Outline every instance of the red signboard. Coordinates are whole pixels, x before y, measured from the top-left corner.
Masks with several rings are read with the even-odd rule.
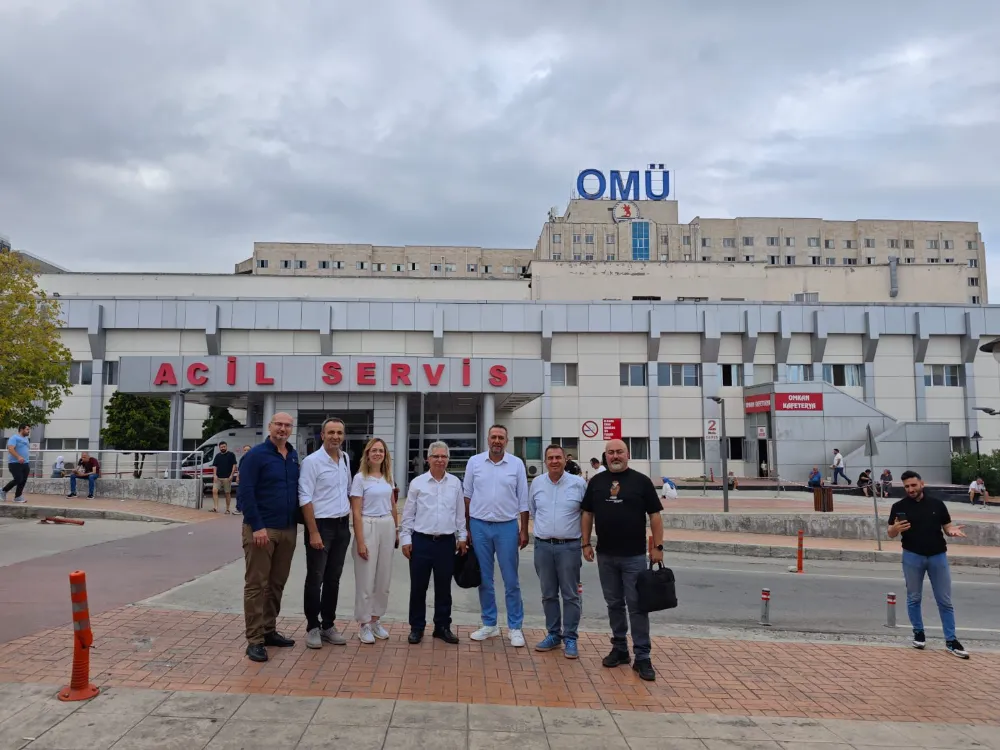
[[[621,418],[605,418],[602,420],[603,424],[603,438],[605,441],[615,439],[622,439]]]
[[[744,396],[744,411],[748,414],[752,413],[769,412],[771,409],[771,397],[768,393],[763,395]]]
[[[823,410],[823,393],[776,393],[775,410],[780,411],[818,412]]]

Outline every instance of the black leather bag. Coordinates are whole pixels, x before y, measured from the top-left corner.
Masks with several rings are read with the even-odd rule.
[[[637,589],[639,605],[639,611],[646,613],[660,611],[677,607],[678,603],[676,593],[674,572],[660,563],[656,563],[657,569],[653,569],[654,564],[650,561],[650,566],[639,575],[637,583]]]
[[[464,556],[456,551],[454,566],[454,579],[456,584],[461,588],[467,589],[480,587],[482,581],[480,568],[477,557],[470,547]]]

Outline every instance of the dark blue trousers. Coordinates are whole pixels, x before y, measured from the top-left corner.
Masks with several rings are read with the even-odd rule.
[[[452,598],[451,589],[456,549],[455,535],[446,535],[435,537],[415,532],[412,536],[411,556],[409,561],[410,577],[409,622],[411,630],[423,632],[426,626],[426,595],[432,575],[434,580],[434,626],[436,630],[450,629]]]

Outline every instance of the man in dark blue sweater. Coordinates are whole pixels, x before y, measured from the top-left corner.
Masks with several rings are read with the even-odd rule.
[[[288,441],[293,429],[293,420],[288,413],[275,413],[268,426],[269,437],[244,456],[239,469],[238,503],[244,514],[242,537],[245,560],[244,606],[248,647],[245,653],[254,662],[268,661],[266,646],[293,647],[295,642],[277,632],[276,623],[284,587],[288,577],[296,543],[296,519],[299,466],[298,455]]]

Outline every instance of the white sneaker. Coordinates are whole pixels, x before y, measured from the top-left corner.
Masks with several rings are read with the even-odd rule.
[[[365,623],[360,627],[359,634],[359,639],[366,644],[375,644],[375,637],[372,631],[371,625],[369,623]]]
[[[512,646],[518,648],[525,646],[525,640],[523,633],[520,629],[511,629],[509,632],[509,639]]]
[[[377,621],[370,626],[373,634],[376,639],[383,640],[389,639],[389,633],[383,626],[380,621]]]
[[[477,641],[484,641],[491,638],[500,636],[501,632],[499,626],[484,626],[470,634],[470,639]],[[522,646],[523,644],[523,635],[522,637]]]

